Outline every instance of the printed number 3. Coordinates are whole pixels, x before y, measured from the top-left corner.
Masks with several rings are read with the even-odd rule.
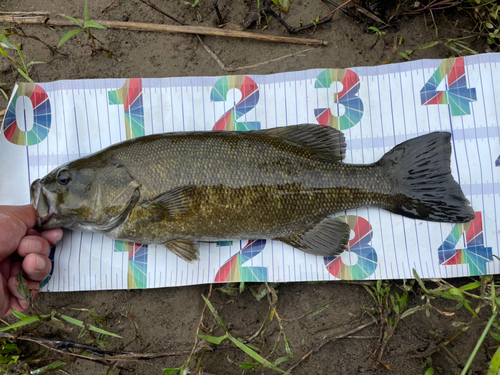
[[[345,109],[345,113],[338,117],[333,115],[330,108],[318,108],[314,110],[315,116],[319,124],[332,127],[342,131],[350,128],[359,123],[363,115],[364,106],[362,100],[358,97],[358,93],[360,85],[360,81],[358,75],[350,69],[328,69],[319,74],[315,82],[315,88],[320,89],[328,89],[333,82],[341,82],[343,86],[342,92],[334,94],[334,99],[337,106],[342,105]]]

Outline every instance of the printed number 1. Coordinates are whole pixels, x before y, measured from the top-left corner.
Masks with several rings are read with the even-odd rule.
[[[143,103],[142,84],[142,79],[127,79],[123,87],[119,89],[108,92],[109,105],[123,105],[124,109],[126,138],[129,139],[137,138],[145,135],[145,129]],[[147,288],[147,274],[148,246],[136,243],[115,240],[114,245],[114,252],[123,252],[128,253],[128,269],[127,273],[128,277],[127,284],[129,289],[142,288]]]

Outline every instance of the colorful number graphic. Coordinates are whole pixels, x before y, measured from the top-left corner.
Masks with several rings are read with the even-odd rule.
[[[446,104],[450,105],[451,113],[452,116],[461,116],[470,114],[470,103],[477,100],[476,92],[475,88],[468,88],[466,80],[464,61],[464,57],[445,59],[420,91],[421,105],[431,105]],[[448,83],[445,91],[436,91],[439,85],[446,76],[448,77]]]
[[[248,76],[227,76],[219,79],[214,85],[211,91],[210,97],[211,101],[219,102],[223,102],[227,101],[227,93],[232,89],[239,89],[242,95],[241,100],[237,103],[217,121],[212,130],[236,130],[243,131],[260,129],[260,122],[237,122],[238,119],[256,107],[259,100],[259,89],[256,83]]]
[[[482,220],[482,212],[476,212],[474,220],[468,223],[455,225],[450,233],[438,250],[440,265],[447,265],[468,264],[470,276],[486,275],[487,271],[486,263],[493,261],[492,248],[484,246],[484,240]],[[454,249],[460,238],[465,232],[467,245],[465,249]]]
[[[48,283],[52,277],[54,270],[54,266],[55,252],[56,246],[52,244],[51,249],[49,255],[49,257],[48,257],[51,262],[51,269],[48,276],[40,283],[40,288],[41,288],[48,284]]]
[[[266,244],[266,240],[250,240],[241,250],[227,261],[219,270],[216,275],[214,282],[235,282],[239,281],[250,282],[258,282],[267,281],[267,267],[243,267],[243,264],[262,252]]]
[[[145,135],[145,129],[143,103],[142,84],[142,79],[127,79],[123,87],[117,90],[109,91],[108,94],[109,105],[124,105],[124,109],[126,133],[127,139],[137,138]],[[147,288],[147,272],[148,246],[136,243],[120,241],[114,241],[114,252],[128,252],[128,289]]]
[[[376,270],[378,262],[378,257],[376,251],[371,247],[370,242],[373,236],[372,228],[369,222],[364,218],[352,215],[338,217],[342,220],[345,221],[354,232],[354,238],[350,240],[347,250],[357,255],[358,262],[351,266],[344,264],[340,255],[333,257],[324,257],[324,262],[328,271],[336,278],[347,280],[361,280],[370,277]]]
[[[128,289],[144,288],[147,288],[147,268],[148,250],[148,246],[136,243],[121,241],[114,241],[114,252],[123,252],[128,253]]]
[[[333,115],[330,108],[320,108],[314,109],[315,116],[319,124],[332,127],[342,131],[350,128],[359,123],[363,115],[364,106],[362,100],[358,97],[358,93],[360,85],[360,81],[358,75],[350,69],[327,69],[319,74],[315,82],[315,88],[320,89],[329,89],[333,82],[341,82],[344,87],[340,93],[334,93],[334,100],[338,107],[343,104],[346,113],[339,117]]]
[[[142,79],[127,79],[123,87],[117,90],[109,91],[108,93],[109,105],[124,105],[125,122],[126,132],[126,138],[129,139],[140,137],[145,135],[143,102],[142,87]]]
[[[28,146],[35,145],[43,141],[47,136],[50,130],[51,124],[51,110],[50,101],[47,94],[43,88],[33,83],[20,83],[12,98],[5,115],[3,127],[4,134],[7,140],[16,145]],[[33,110],[33,124],[25,124],[26,128],[33,127],[28,131],[24,131],[19,128],[16,116],[16,105],[17,101],[20,96],[25,96],[29,98],[32,104]]]

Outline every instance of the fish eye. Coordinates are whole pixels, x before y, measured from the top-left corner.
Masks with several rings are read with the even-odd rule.
[[[56,178],[58,183],[61,185],[67,185],[71,180],[71,178],[67,170],[62,170],[60,171],[59,171]]]

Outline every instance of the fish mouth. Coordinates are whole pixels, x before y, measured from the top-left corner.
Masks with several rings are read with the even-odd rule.
[[[38,179],[32,183],[30,191],[32,204],[35,209],[38,219],[35,228],[37,230],[43,230],[61,227],[64,223],[59,219],[58,214],[56,195],[52,193],[44,187],[42,185]]]

